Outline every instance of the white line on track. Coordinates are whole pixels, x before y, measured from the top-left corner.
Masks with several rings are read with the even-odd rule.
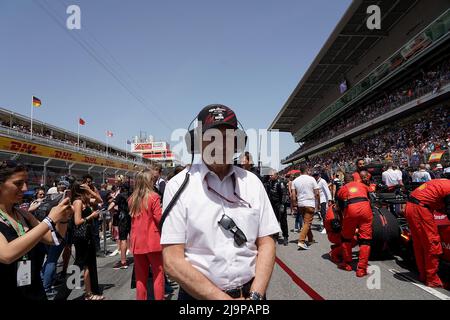
[[[394,269],[389,269],[390,272],[397,275],[398,276],[418,287],[423,290],[427,292],[441,300],[450,300],[450,296],[448,296],[444,294],[433,288],[428,287],[420,283],[408,276],[403,274],[399,271]]]

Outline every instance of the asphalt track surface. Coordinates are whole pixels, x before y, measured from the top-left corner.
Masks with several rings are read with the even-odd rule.
[[[298,233],[293,230],[294,216],[288,215],[288,222],[290,229],[289,245],[277,244],[277,260],[267,294],[268,299],[273,300],[436,300],[450,299],[450,292],[443,289],[427,291],[425,287],[413,283],[417,280],[417,272],[403,268],[395,258],[382,261],[371,261],[370,265],[379,268],[379,281],[374,277],[357,278],[354,271],[348,272],[340,270],[329,260],[328,254],[330,245],[325,234],[318,232],[321,222],[315,219],[313,225],[313,233],[316,241],[308,251],[297,251],[297,245]],[[103,288],[104,296],[109,300],[135,300],[135,289],[131,289],[132,264],[127,270],[114,270],[113,266],[120,256],[112,257],[98,258],[98,264],[99,284]],[[69,300],[83,299],[83,290],[73,290],[68,297]],[[167,296],[167,300],[173,300],[177,299],[177,285],[172,295]],[[111,241],[107,247],[111,251],[115,249],[115,245]],[[354,250],[354,257],[356,257],[358,246]],[[132,263],[132,255],[128,260]],[[148,287],[151,288],[151,280]]]

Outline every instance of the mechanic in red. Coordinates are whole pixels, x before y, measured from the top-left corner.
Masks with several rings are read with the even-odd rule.
[[[368,178],[369,182],[371,178],[371,174],[365,170],[365,163],[364,159],[360,158],[358,159],[357,159],[355,163],[356,167],[356,171],[352,174],[354,183],[355,182],[362,182],[362,178],[360,175],[361,171],[366,171]]]
[[[334,263],[339,265],[342,261],[342,239],[341,235],[342,229],[342,223],[343,219],[342,214],[342,210],[335,204],[334,204],[328,208],[325,218],[324,223],[324,227],[326,231],[328,240],[331,244],[331,251],[329,252],[330,260]],[[357,236],[355,235],[351,243],[352,248],[356,246],[358,242]]]
[[[341,212],[337,206],[333,204],[333,205],[328,208],[325,218],[324,223],[324,227],[327,233],[328,240],[332,243],[331,247],[331,251],[329,252],[330,260],[334,263],[338,264],[342,262],[342,250],[341,246],[342,216]]]
[[[450,180],[446,179],[437,179],[426,182],[411,193],[407,203],[405,213],[410,229],[412,235],[415,258],[419,273],[419,280],[423,282],[430,287],[443,287],[443,284],[437,273],[439,266],[439,257],[443,252],[436,222],[435,223],[433,211],[446,212],[449,216]]]
[[[369,180],[369,173],[366,171],[360,171],[359,174],[362,182],[352,181],[353,176],[348,173],[345,177],[346,184],[338,191],[338,197],[339,205],[343,210],[343,223],[341,235],[342,237],[342,248],[343,262],[339,264],[339,268],[348,271],[352,271],[350,264],[352,261],[352,241],[355,235],[356,229],[358,229],[359,235],[359,245],[360,249],[359,256],[359,260],[356,272],[356,277],[363,277],[367,274],[368,262],[370,254],[370,248],[372,237],[372,227],[373,215],[369,199],[369,190],[368,186]]]

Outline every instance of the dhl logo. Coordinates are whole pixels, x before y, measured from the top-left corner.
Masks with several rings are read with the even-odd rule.
[[[24,153],[33,154],[37,154],[36,149],[38,147],[30,144],[17,142],[15,141],[11,141],[10,146],[10,150],[13,151]]]
[[[84,162],[92,164],[97,164],[97,159],[93,157],[91,157],[85,156],[84,161]]]
[[[66,160],[74,160],[72,156],[72,153],[60,151],[55,150],[55,158]]]

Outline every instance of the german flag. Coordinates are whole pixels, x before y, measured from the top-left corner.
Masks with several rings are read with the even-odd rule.
[[[40,107],[41,105],[41,100],[34,96],[32,96],[32,105],[35,107]]]

